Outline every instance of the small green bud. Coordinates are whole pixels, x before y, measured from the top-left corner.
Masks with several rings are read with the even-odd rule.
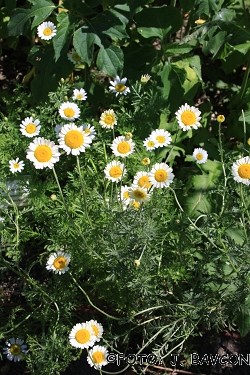
[[[54,194],[53,193],[50,197],[52,201],[53,201],[57,200],[57,196]]]

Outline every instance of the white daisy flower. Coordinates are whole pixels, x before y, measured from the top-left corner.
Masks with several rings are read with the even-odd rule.
[[[206,162],[208,158],[208,154],[207,151],[201,148],[196,148],[195,150],[194,148],[193,156],[194,160],[199,164],[202,164]]]
[[[57,272],[59,275],[63,274],[67,271],[69,270],[68,263],[69,265],[70,259],[70,255],[65,253],[61,251],[56,252],[58,253],[53,253],[49,258],[46,265],[46,269],[50,271],[54,271],[57,275]]]
[[[150,80],[151,76],[148,74],[144,74],[146,75],[142,75],[141,78],[141,83],[145,84],[146,83]]]
[[[168,166],[167,164],[163,163],[158,163],[153,166],[151,171],[149,173],[149,179],[151,183],[152,183],[154,187],[159,188],[167,187],[172,183],[174,178],[174,174],[172,173],[173,169]]]
[[[117,156],[125,157],[133,153],[134,151],[135,144],[134,143],[131,139],[128,140],[127,141],[125,136],[119,136],[114,139],[112,144],[111,147],[112,150],[114,155]]]
[[[147,151],[152,151],[156,149],[157,147],[157,145],[155,141],[149,137],[147,138],[143,141],[143,145],[144,145]]]
[[[96,338],[96,342],[99,342],[102,337],[103,333],[103,326],[95,320],[91,319],[93,320],[91,320],[87,322],[86,323],[90,324],[92,328],[94,331],[95,336]]]
[[[131,200],[129,194],[129,187],[126,185],[122,186],[121,187],[120,192],[118,194],[118,200],[121,201],[124,206],[128,206],[130,204]]]
[[[132,200],[140,203],[148,201],[150,198],[150,194],[147,193],[147,189],[141,187],[137,185],[132,185],[129,189],[129,195],[131,199]]]
[[[96,131],[93,125],[92,127],[89,123],[88,125],[82,124],[83,129],[85,134],[89,136],[92,140],[94,139],[96,135]]]
[[[78,64],[78,65],[84,62],[84,60],[82,60],[80,56],[76,53],[75,49],[71,49],[73,50],[67,54],[68,60],[72,62],[74,64]]]
[[[118,77],[117,75],[114,80],[115,81],[110,81],[110,82],[112,86],[109,86],[110,91],[111,91],[114,93],[116,93],[116,98],[119,94],[126,95],[130,92],[130,89],[125,85],[127,80],[127,78],[120,79],[119,75]]]
[[[105,347],[96,345],[91,349],[89,350],[88,354],[87,361],[91,367],[93,367],[98,370],[100,370],[102,366],[104,366],[108,364],[107,358],[108,352],[106,348]]]
[[[149,138],[155,142],[156,146],[157,147],[161,147],[168,146],[171,142],[172,141],[171,134],[163,129],[156,129],[151,133]]]
[[[24,163],[23,161],[19,161],[19,158],[14,159],[9,161],[9,167],[11,172],[14,173],[18,171],[19,172],[21,172],[24,168]]]
[[[89,323],[77,323],[72,329],[69,335],[69,339],[70,343],[73,347],[84,349],[84,348],[88,348],[93,346],[96,340],[96,337],[93,329]]]
[[[59,134],[61,130],[64,125],[62,124],[58,124],[60,125],[56,125],[54,129],[56,136],[56,138],[59,138]]]
[[[78,127],[73,123],[69,124],[67,124],[62,127],[59,133],[59,147],[66,151],[67,155],[71,154],[76,156],[80,154],[81,152],[85,152],[92,142],[92,138],[87,134],[83,131],[83,126]]]
[[[111,109],[110,109],[103,112],[100,118],[99,124],[104,128],[113,129],[114,125],[118,124],[117,123],[117,118],[115,112]]]
[[[7,348],[3,348],[3,354],[6,355],[7,355],[7,359],[11,361],[14,360],[14,362],[20,361],[22,356],[22,353],[26,353],[27,352],[26,347],[27,349],[27,345],[23,344],[24,342],[25,341],[18,338],[12,338],[8,341],[6,341]]]
[[[34,165],[36,169],[42,169],[47,167],[51,169],[53,168],[54,164],[55,163],[59,161],[59,158],[60,154],[58,148],[58,147],[53,141],[47,140],[41,137],[37,138],[35,138],[33,142],[31,142],[28,149],[27,150],[27,154],[26,158],[33,162]]]
[[[143,171],[138,171],[134,177],[133,184],[134,185],[136,185],[142,188],[147,189],[151,188],[152,186],[152,184],[149,179],[149,173]]]
[[[34,122],[32,116],[24,119],[20,125],[20,129],[21,133],[27,137],[33,137],[39,135],[39,134],[41,127],[42,126],[38,126],[40,122],[37,118]]]
[[[83,101],[87,99],[87,95],[86,91],[82,88],[80,90],[76,89],[73,90],[73,98],[74,100],[78,100]]]
[[[44,22],[37,27],[37,33],[40,38],[44,40],[49,40],[53,38],[56,34],[56,27],[53,22],[47,21],[49,22]]]
[[[233,163],[232,167],[232,171],[233,177],[235,181],[240,182],[246,185],[250,185],[250,157],[246,156],[246,157],[240,159]]]
[[[116,183],[122,179],[122,178],[126,173],[126,169],[124,166],[124,164],[118,161],[113,160],[112,162],[108,163],[104,170],[105,176],[108,179]]]
[[[195,107],[193,106],[189,106],[186,102],[184,106],[183,104],[179,109],[176,113],[175,111],[177,122],[178,120],[179,128],[185,131],[187,131],[191,129],[197,129],[201,125],[199,121],[202,120],[200,116],[201,112]]]
[[[59,113],[62,118],[66,120],[72,121],[80,117],[80,110],[78,106],[74,103],[68,102],[69,101],[62,103],[62,104],[59,109]]]

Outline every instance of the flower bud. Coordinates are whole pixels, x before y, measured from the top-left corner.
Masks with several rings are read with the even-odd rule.
[[[150,164],[150,159],[148,158],[143,158],[141,162],[142,162],[143,166],[144,164],[145,166]]]
[[[139,267],[140,265],[140,260],[134,260],[134,265],[135,267]]]
[[[53,201],[57,200],[57,196],[54,194],[53,193],[50,197],[51,200]]]
[[[225,120],[225,119],[224,115],[218,115],[217,117],[217,121],[220,123],[224,122]]]

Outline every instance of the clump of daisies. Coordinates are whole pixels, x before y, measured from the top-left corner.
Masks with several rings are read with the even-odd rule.
[[[87,361],[91,367],[93,367],[98,370],[99,370],[104,366],[108,364],[107,359],[108,351],[104,346],[98,345],[94,345],[95,343],[100,341],[102,337],[103,333],[103,326],[95,320],[91,320],[83,323],[79,323],[74,326],[69,334],[69,338],[70,344],[74,347],[82,349],[86,349],[88,350],[88,354]],[[88,349],[91,348],[89,351]]]

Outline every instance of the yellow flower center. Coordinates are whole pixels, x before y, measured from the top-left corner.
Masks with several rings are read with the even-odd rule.
[[[158,169],[155,173],[155,175],[154,176],[156,181],[159,182],[163,182],[167,179],[168,175],[166,171],[163,169]]]
[[[220,123],[225,121],[225,119],[224,115],[221,115],[217,116],[217,121],[220,122]]]
[[[51,160],[52,156],[52,150],[49,146],[45,145],[38,145],[34,153],[35,158],[40,162],[47,162]]]
[[[110,115],[106,115],[104,119],[105,124],[110,125],[112,125],[115,120],[114,116],[109,114]]]
[[[25,127],[27,133],[32,134],[36,131],[36,126],[32,123],[31,123],[27,125],[26,128]]]
[[[187,110],[183,112],[181,116],[181,120],[182,122],[185,126],[189,126],[195,124],[196,120],[196,116],[195,116],[194,112],[190,111],[191,110]]]
[[[11,354],[15,356],[18,356],[21,352],[21,346],[17,344],[13,344],[10,348],[10,350],[9,348]]]
[[[146,197],[146,193],[140,190],[137,190],[133,191],[134,198],[135,197],[139,199],[142,199]]]
[[[65,268],[67,263],[67,259],[65,257],[61,256],[60,256],[56,258],[53,263],[54,267],[58,270],[61,270]]]
[[[135,209],[138,210],[140,206],[140,203],[135,201],[132,203],[132,204]]]
[[[120,83],[119,83],[115,85],[115,89],[117,92],[121,92],[125,91],[126,87],[124,84]]]
[[[84,129],[84,131],[86,134],[90,134],[91,132],[92,131],[88,128]]]
[[[249,179],[250,177],[250,164],[243,164],[239,166],[238,171],[239,176],[244,179]]]
[[[19,164],[18,163],[14,163],[13,166],[15,169],[19,168]]]
[[[156,138],[156,140],[160,143],[164,143],[166,139],[165,138],[164,136],[158,135]]]
[[[103,362],[105,359],[104,353],[100,352],[101,351],[97,351],[93,353],[92,356],[93,362],[98,363],[98,364]]]
[[[143,158],[142,160],[142,164],[145,165],[149,165],[150,163],[150,159],[148,158]]]
[[[83,95],[82,94],[78,94],[76,98],[78,99],[82,99],[83,97]]]
[[[83,145],[84,141],[84,137],[83,137],[82,133],[77,130],[69,130],[65,136],[65,144],[69,147],[73,149],[79,148],[79,147]]]
[[[109,173],[111,177],[115,178],[119,178],[122,174],[122,169],[118,166],[114,166],[110,168]]]
[[[149,177],[147,176],[142,176],[138,181],[138,185],[141,187],[147,188],[147,189],[151,187],[152,184],[149,181]]]
[[[69,118],[70,118],[74,117],[75,113],[75,111],[71,108],[65,108],[63,111],[65,116]]]
[[[130,146],[128,142],[120,142],[118,145],[117,149],[120,154],[127,154],[130,150]]]
[[[47,28],[44,29],[43,32],[45,36],[50,36],[52,33],[52,29],[47,27]]]
[[[99,331],[97,326],[93,325],[91,326],[94,331],[95,336],[97,336]]]
[[[90,334],[89,330],[85,329],[81,329],[76,332],[75,337],[76,341],[80,343],[80,344],[84,344],[88,342],[90,339]]]
[[[77,53],[73,53],[72,55],[72,59],[75,61],[77,61],[77,62],[81,60],[81,58]]]
[[[155,146],[155,142],[153,141],[148,141],[147,146],[150,147],[154,147]]]
[[[126,199],[130,199],[130,197],[128,191],[126,191],[123,193],[123,197]]]
[[[201,153],[197,153],[196,156],[197,161],[198,160],[202,160],[203,159],[203,155]]]

